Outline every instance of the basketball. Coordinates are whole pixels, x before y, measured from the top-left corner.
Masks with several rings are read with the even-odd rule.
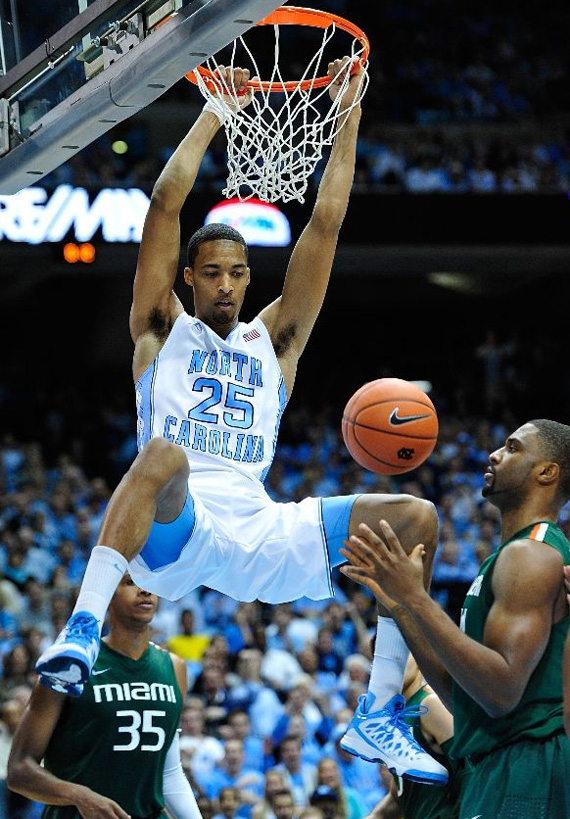
[[[409,382],[398,378],[382,378],[365,384],[350,398],[343,412],[342,431],[345,444],[354,460],[363,467],[375,473],[394,475],[406,473],[421,465],[431,454],[437,441],[439,425],[435,408],[429,397],[420,388]]]

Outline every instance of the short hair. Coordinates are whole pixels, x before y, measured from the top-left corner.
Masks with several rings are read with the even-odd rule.
[[[570,496],[570,426],[555,421],[544,419],[536,419],[528,422],[537,428],[544,450],[545,456],[560,466],[559,495],[562,502],[566,501]]]
[[[190,238],[187,248],[187,266],[191,268],[194,266],[198,251],[201,244],[208,241],[225,240],[233,241],[243,246],[247,262],[248,252],[248,246],[243,236],[234,227],[220,223],[210,223],[197,230]]]
[[[232,786],[225,786],[220,789],[218,796],[219,799],[223,794],[229,793],[233,794],[239,801],[239,791],[236,787]]]

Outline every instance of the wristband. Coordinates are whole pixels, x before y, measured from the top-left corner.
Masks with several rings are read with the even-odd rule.
[[[231,108],[221,101],[217,101],[213,99],[209,99],[204,106],[203,112],[210,112],[216,115],[221,125],[223,126],[228,118],[231,114]]]

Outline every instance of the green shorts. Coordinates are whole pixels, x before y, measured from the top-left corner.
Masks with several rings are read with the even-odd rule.
[[[460,804],[460,819],[535,819],[556,819],[570,816],[570,743],[563,732],[542,740],[526,740],[497,750],[485,756],[475,763],[463,791]]]

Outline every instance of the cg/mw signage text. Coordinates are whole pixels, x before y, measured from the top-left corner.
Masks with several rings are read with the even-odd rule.
[[[150,202],[148,196],[140,189],[105,188],[99,191],[91,203],[86,189],[67,185],[59,185],[50,197],[44,188],[30,187],[10,196],[0,195],[0,240],[25,243],[35,245],[46,242],[60,242],[71,232],[77,242],[89,242],[100,228],[105,242],[140,242],[144,221]]]

